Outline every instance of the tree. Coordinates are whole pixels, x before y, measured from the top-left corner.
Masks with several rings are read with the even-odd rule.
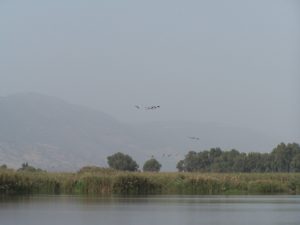
[[[143,167],[143,171],[148,172],[159,172],[162,165],[154,158],[151,158],[151,159],[145,162]]]
[[[137,163],[128,155],[118,152],[111,156],[107,157],[109,167],[117,170],[128,171],[137,171],[138,167],[139,167]]]
[[[294,172],[300,172],[300,154],[298,154],[292,159],[291,163],[290,168],[291,166],[291,171]]]
[[[249,172],[249,170],[247,168],[247,155],[246,153],[242,153],[237,157],[236,158],[233,166],[233,170],[235,171],[244,172]]]
[[[183,165],[184,165],[184,171],[190,172],[195,171],[199,171],[201,166],[201,163],[198,156],[198,155],[199,154],[194,151],[189,151],[187,155],[185,157]]]
[[[176,168],[177,168],[179,172],[185,172],[185,169],[184,160],[180,160],[177,164]]]
[[[7,169],[7,165],[5,164],[4,164],[0,166],[0,169],[6,170]]]
[[[247,157],[246,164],[247,172],[265,172],[266,170],[266,165],[265,167],[266,162],[266,158],[267,159],[264,154],[255,152],[250,152]]]
[[[216,172],[234,172],[234,167],[236,163],[236,162],[239,158],[240,153],[237,150],[233,149],[229,151],[222,151],[222,153],[219,157],[215,159],[214,164],[210,167],[212,167],[211,171]]]
[[[17,171],[32,172],[46,172],[42,170],[43,169],[32,167],[34,166],[30,166],[27,162],[25,163],[23,163],[21,169],[20,167]]]
[[[296,143],[288,144],[281,143],[273,150],[271,154],[274,160],[273,165],[274,168],[276,172],[290,172],[290,166],[291,162],[295,155],[298,155],[296,154],[300,153],[300,146],[297,144]]]

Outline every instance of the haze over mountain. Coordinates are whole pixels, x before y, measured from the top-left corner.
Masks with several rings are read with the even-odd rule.
[[[74,170],[86,165],[107,166],[106,157],[118,151],[130,154],[142,166],[143,162],[153,155],[163,164],[163,170],[174,170],[177,162],[190,150],[200,151],[212,147],[220,147],[224,149],[236,148],[241,151],[271,151],[274,146],[283,140],[245,128],[230,127],[222,124],[185,122],[181,121],[155,122],[128,124],[117,120],[105,113],[81,106],[69,103],[57,98],[34,93],[18,94],[0,98],[0,164],[5,164],[17,168],[24,162],[49,170]],[[199,140],[190,139],[191,136],[199,137]]]
[[[86,106],[105,112],[123,122],[182,121],[223,123],[236,127],[245,127],[267,134],[278,135],[281,140],[292,142],[300,139],[300,66],[299,62],[300,50],[300,24],[299,1],[290,0],[214,1],[176,1],[172,0],[158,1],[83,1],[58,0],[46,1],[26,0],[0,1],[0,25],[1,29],[0,48],[0,97],[22,92],[35,92],[58,97],[72,103]],[[154,112],[142,113],[131,108],[135,105],[162,105],[161,110]]]

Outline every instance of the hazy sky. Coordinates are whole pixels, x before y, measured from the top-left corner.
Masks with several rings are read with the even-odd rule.
[[[255,129],[259,131],[273,133],[294,141],[300,141],[300,2],[295,0],[208,1],[177,1],[173,0],[131,1],[92,1],[60,0],[42,1],[0,0],[0,96],[31,91],[60,97],[70,102],[89,106],[108,113],[122,121],[186,120],[205,122],[218,122]],[[151,105],[161,105],[160,111],[142,112],[134,108],[134,104]]]

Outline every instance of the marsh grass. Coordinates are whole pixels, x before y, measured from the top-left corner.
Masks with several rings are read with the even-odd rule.
[[[10,170],[0,170],[0,193],[5,194],[76,194],[99,195],[111,195],[115,194],[126,195],[167,194],[180,194],[203,195],[226,194],[300,194],[300,173],[200,173],[154,173],[124,172],[109,170],[99,170],[87,169],[74,173],[19,172]]]

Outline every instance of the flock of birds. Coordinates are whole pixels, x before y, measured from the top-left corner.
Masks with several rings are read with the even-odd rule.
[[[156,110],[160,108],[160,105],[158,105],[144,106],[138,105],[133,106],[138,110],[144,109],[145,110]],[[163,156],[161,157],[165,158],[169,158],[173,156],[177,157],[181,154],[178,153],[174,154],[167,154],[165,153],[161,155]],[[199,137],[191,136],[186,137],[189,138],[191,140],[199,141],[200,139]],[[151,157],[152,158],[154,158],[153,154]]]

